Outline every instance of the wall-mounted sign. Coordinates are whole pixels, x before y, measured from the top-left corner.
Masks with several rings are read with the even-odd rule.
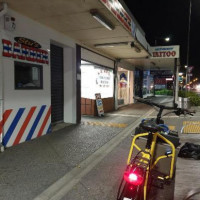
[[[194,66],[189,66],[188,68],[188,72],[191,73],[194,68]]]
[[[110,11],[120,22],[121,23],[122,23],[129,32],[132,32],[132,22],[131,18],[128,14],[124,9],[121,4],[118,0],[100,0]]]
[[[152,75],[154,75],[154,77],[159,78],[171,78],[173,74],[173,72],[169,70],[151,70],[150,73]]]
[[[152,47],[150,48],[150,52],[153,58],[179,58],[179,52],[180,46],[178,45],[174,46],[164,46]]]
[[[101,94],[100,93],[96,93],[95,95],[96,99],[96,102],[98,114],[100,116],[104,116],[103,101],[102,103]]]
[[[37,48],[41,48],[41,45],[38,43],[30,39],[28,39],[24,37],[15,37],[14,39],[17,43],[30,47]]]
[[[12,42],[8,40],[2,39],[3,50],[2,55],[5,57],[10,57],[15,59],[24,60],[25,60],[38,63],[49,64],[48,56],[48,52],[45,50],[40,49],[32,47],[26,46],[25,44],[21,44],[15,41],[13,45]]]

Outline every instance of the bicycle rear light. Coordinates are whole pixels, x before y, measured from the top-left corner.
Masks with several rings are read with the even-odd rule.
[[[135,172],[126,171],[124,174],[124,179],[125,181],[134,185],[141,185],[143,182],[143,177],[139,174]]]

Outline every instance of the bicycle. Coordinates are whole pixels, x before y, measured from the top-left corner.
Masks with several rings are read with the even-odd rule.
[[[164,124],[164,122],[162,119],[162,114],[163,110],[173,110],[169,113],[175,113],[178,117],[182,114],[187,114],[191,115],[196,112],[186,109],[178,108],[176,104],[172,107],[166,106],[152,102],[139,98],[134,98],[139,102],[158,107],[159,109],[156,119],[143,119],[139,126],[139,130],[140,131],[136,130],[136,134],[133,138],[128,157],[126,169],[119,187],[117,196],[117,200],[147,200],[150,189],[152,184],[157,182],[159,187],[163,187],[163,185],[173,179],[175,169],[176,147],[180,144],[178,136],[175,132],[170,132],[168,126]],[[168,163],[167,169],[167,173],[163,173],[161,168],[161,173],[155,166],[159,165],[160,161],[166,159]],[[161,143],[159,151],[163,151],[161,155],[155,155],[158,153],[156,149],[161,141],[168,145],[166,150],[166,147],[162,148],[163,145]],[[132,153],[135,148],[138,153]],[[142,147],[138,146],[141,145]]]

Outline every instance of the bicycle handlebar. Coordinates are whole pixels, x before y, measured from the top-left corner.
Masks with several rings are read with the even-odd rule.
[[[163,105],[156,103],[148,101],[138,97],[135,97],[133,98],[140,102],[151,106],[155,106],[163,110],[165,109],[168,110],[174,110],[174,113],[179,116],[182,114],[185,114],[183,115],[187,114],[191,115],[196,112],[194,111],[196,110],[192,110],[181,108],[176,107],[179,105],[175,104],[176,105],[172,107]]]

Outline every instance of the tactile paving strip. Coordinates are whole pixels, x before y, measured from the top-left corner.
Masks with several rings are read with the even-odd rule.
[[[175,130],[175,126],[170,126],[172,125],[168,126],[169,129],[173,131]]]
[[[116,123],[102,122],[92,122],[88,121],[90,122],[84,122],[85,125],[98,126],[111,127],[124,128],[128,126],[128,124],[122,123]]]
[[[183,127],[184,125],[183,133],[188,134],[200,134],[200,121],[183,121]]]

